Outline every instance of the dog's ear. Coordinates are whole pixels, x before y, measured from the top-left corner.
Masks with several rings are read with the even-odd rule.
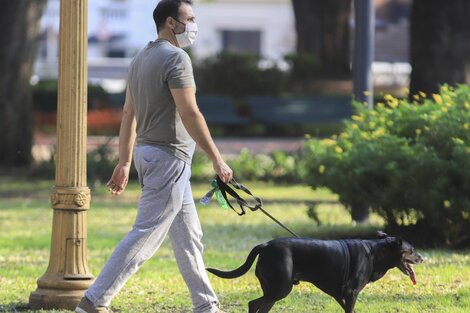
[[[389,237],[389,235],[382,231],[377,231],[377,237],[380,239],[384,239],[388,237]]]
[[[389,243],[393,245],[394,247],[401,248],[403,244],[403,242],[402,238],[398,237],[392,237],[388,236],[390,237],[385,238],[387,243]]]
[[[399,237],[396,237],[395,240],[398,246],[401,247],[402,247],[403,243],[403,239]]]

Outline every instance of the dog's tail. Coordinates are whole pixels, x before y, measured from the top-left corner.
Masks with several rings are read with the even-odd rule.
[[[261,251],[267,244],[268,243],[263,243],[253,248],[249,254],[244,264],[242,265],[238,268],[234,270],[230,271],[222,271],[217,269],[211,268],[206,268],[206,270],[213,274],[222,278],[225,278],[230,279],[239,277],[245,274],[251,267],[256,258]]]

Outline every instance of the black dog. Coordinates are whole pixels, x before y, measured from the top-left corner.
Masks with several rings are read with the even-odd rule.
[[[398,267],[402,272],[410,277],[414,284],[416,283],[414,272],[410,264],[418,264],[423,261],[422,257],[414,251],[413,246],[407,242],[395,237],[391,237],[379,231],[379,240],[323,240],[292,238],[280,238],[256,246],[249,254],[245,263],[237,269],[227,272],[209,268],[208,271],[222,278],[234,278],[242,276],[249,270],[255,259],[259,255],[255,273],[259,280],[264,294],[259,298],[249,302],[249,313],[258,313],[269,312],[275,302],[284,298],[291,292],[293,285],[303,281],[310,282],[323,291],[336,299],[346,313],[353,313],[356,300],[359,293],[368,283],[381,279],[390,268]]]

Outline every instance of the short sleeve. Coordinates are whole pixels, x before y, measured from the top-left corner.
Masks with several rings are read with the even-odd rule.
[[[195,84],[192,65],[191,61],[188,55],[183,51],[180,53],[176,53],[170,56],[168,63],[167,72],[167,80],[168,84],[171,89],[188,88],[197,86]]]

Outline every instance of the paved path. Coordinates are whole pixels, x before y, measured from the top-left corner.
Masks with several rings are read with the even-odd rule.
[[[242,149],[245,148],[249,149],[252,153],[259,154],[266,154],[276,150],[288,152],[293,152],[299,150],[303,145],[306,139],[300,138],[214,138],[215,141],[222,154],[227,155],[234,155],[239,154]],[[35,134],[33,150],[33,157],[37,160],[46,160],[50,159],[52,150],[56,144],[56,136],[47,136],[40,134]],[[87,145],[89,152],[104,144],[109,143],[114,150],[117,151],[118,143],[118,137],[93,136],[89,136],[87,140]]]

